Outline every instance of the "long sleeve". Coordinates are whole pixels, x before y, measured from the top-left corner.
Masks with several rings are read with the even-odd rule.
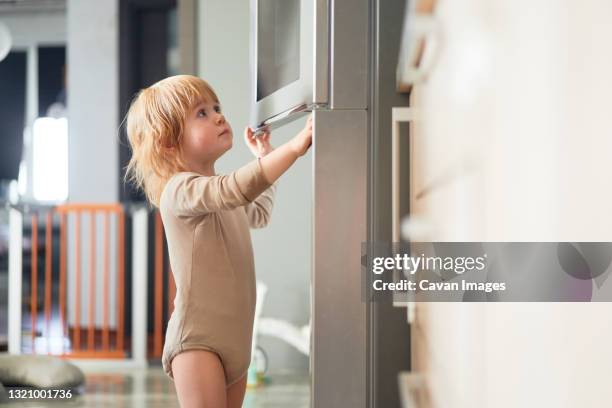
[[[169,180],[162,194],[162,199],[174,214],[185,217],[201,215],[212,212],[223,210],[230,210],[240,206],[244,206],[250,203],[271,185],[265,178],[259,159],[255,159],[244,166],[227,175],[205,176],[192,172],[182,172],[175,175]]]
[[[263,228],[269,224],[271,217],[277,185],[275,183],[263,192],[253,201],[244,207],[251,228]]]

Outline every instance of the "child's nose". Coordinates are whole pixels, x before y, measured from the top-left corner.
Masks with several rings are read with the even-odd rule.
[[[218,116],[217,114],[217,124],[221,124],[225,123],[225,119],[223,114],[219,114]]]

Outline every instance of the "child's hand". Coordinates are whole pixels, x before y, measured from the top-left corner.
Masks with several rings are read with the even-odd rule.
[[[245,141],[252,153],[256,157],[262,157],[274,150],[273,146],[270,143],[270,132],[267,128],[262,135],[255,136],[253,131],[250,127],[246,127],[244,135]]]
[[[290,142],[293,149],[299,156],[303,156],[311,145],[312,141],[312,115],[310,115],[305,126]]]

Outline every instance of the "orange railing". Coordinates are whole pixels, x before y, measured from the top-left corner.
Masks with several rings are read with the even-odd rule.
[[[72,331],[72,348],[67,354],[72,357],[87,358],[124,358],[126,354],[124,341],[125,335],[124,325],[125,307],[125,255],[124,251],[125,219],[123,207],[119,204],[66,204],[55,207],[55,211],[61,216],[61,242],[66,249],[66,218],[72,214],[75,218],[75,305],[75,324]],[[82,347],[81,340],[82,321],[80,316],[81,258],[81,219],[84,213],[89,215],[90,222],[89,237],[89,274],[87,332],[87,340],[86,347]],[[95,321],[96,292],[95,288],[96,276],[96,214],[102,214],[104,218],[103,251],[104,257],[102,297],[103,301],[103,320],[101,332],[101,336],[96,336]],[[111,347],[109,322],[110,304],[109,300],[110,280],[110,216],[116,217],[117,223],[117,287],[116,291],[117,299],[116,316],[117,320],[114,347]],[[60,272],[60,293],[66,293],[65,280],[65,269],[66,263],[64,258]],[[66,325],[65,304],[60,309],[62,327]],[[59,256],[66,257],[66,251],[62,250]],[[97,344],[97,337],[101,337],[101,344]]]
[[[26,250],[29,237],[31,249],[29,270],[30,282],[28,308],[31,333],[21,340],[29,340],[13,348],[13,352],[47,353],[69,358],[101,358],[126,359],[134,356],[134,339],[142,339],[141,360],[161,358],[167,321],[173,310],[176,287],[167,256],[164,229],[159,211],[145,212],[141,234],[132,233],[133,248],[139,247],[145,260],[139,264],[138,283],[134,281],[133,264],[127,275],[133,282],[129,300],[142,299],[141,308],[132,304],[138,316],[132,315],[131,340],[126,338],[125,320],[126,316],[126,254],[125,223],[126,213],[122,204],[66,204],[53,207],[37,207],[23,212],[23,224],[31,223],[31,236],[23,235],[20,251]],[[44,251],[44,275],[39,283],[39,254]],[[111,286],[111,264],[116,261],[116,285]],[[60,339],[61,347],[50,347],[51,337]],[[146,288],[153,285],[153,296],[147,303]],[[149,312],[153,318],[153,326],[148,328],[146,323]],[[83,237],[82,228],[89,224],[88,237]],[[115,260],[111,254],[112,242],[116,243]],[[152,224],[152,235],[146,232],[148,223]],[[116,228],[111,235],[111,220],[115,221]],[[147,243],[149,235],[154,240],[151,248]],[[44,220],[44,239],[39,235]],[[111,327],[111,312],[117,323]],[[101,229],[95,220],[102,216]],[[115,295],[116,302],[111,305],[111,293]],[[88,257],[87,268],[80,264]],[[88,282],[85,289],[81,291],[85,278]],[[20,279],[27,274],[16,273]],[[132,260],[138,255],[130,252]],[[59,239],[53,241],[58,230]],[[147,265],[146,258],[153,261]],[[67,318],[70,310],[72,319]],[[37,341],[43,345],[37,348]],[[103,259],[98,259],[99,251]],[[69,287],[68,280],[74,285]]]
[[[44,249],[45,253],[44,298],[44,333],[47,340],[46,353],[69,357],[84,358],[126,358],[124,318],[125,314],[125,266],[124,231],[125,219],[123,207],[119,204],[67,204],[45,209],[45,234]],[[36,344],[39,307],[38,296],[39,220],[41,211],[35,211],[30,215],[31,223],[31,276],[30,295],[31,353],[38,353]],[[53,296],[53,222],[56,215],[60,220],[59,265],[59,282],[58,307],[61,347],[53,351],[49,344],[52,320]],[[116,241],[117,247],[116,327],[114,331],[114,342],[111,342],[109,318],[110,308],[110,248],[111,242],[109,230],[111,216],[117,219]],[[96,328],[96,283],[98,276],[96,265],[96,237],[98,233],[95,220],[99,213],[104,217],[103,246],[104,265],[102,273],[102,281],[103,321],[101,330]],[[81,220],[86,213],[90,217],[89,244],[89,260],[86,323],[81,315],[81,262],[83,251],[81,236]],[[69,326],[67,312],[67,263],[69,254],[67,240],[71,233],[74,234],[74,248],[70,252],[74,257],[74,323]],[[69,217],[74,217],[74,229],[68,232],[67,221]],[[70,347],[65,347],[65,339],[69,339]],[[81,333],[88,338],[83,343]]]

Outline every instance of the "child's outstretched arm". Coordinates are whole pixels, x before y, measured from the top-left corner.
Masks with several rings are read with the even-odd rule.
[[[262,228],[269,224],[271,216],[276,188],[276,181],[274,181],[270,187],[263,192],[252,202],[245,206],[247,216],[250,228]],[[262,136],[254,137],[251,129],[247,128],[245,134],[245,139],[248,146],[254,155],[259,158],[262,165],[262,169],[265,173],[264,165],[262,161],[264,157],[270,154],[275,149],[269,144],[270,136],[269,132],[265,132]],[[292,147],[295,149],[306,149],[310,144],[312,129],[311,119],[309,119],[303,131],[289,143],[297,143]],[[295,159],[287,163],[289,167]],[[296,152],[296,158],[297,154],[302,155],[304,152]],[[266,179],[269,176],[265,175]]]
[[[270,183],[274,183],[295,161],[307,151],[311,144],[312,138],[312,116],[310,116],[303,130],[289,141],[259,158],[261,163],[265,177]],[[254,139],[251,132],[247,137],[247,143],[256,143],[255,140],[248,141],[248,139]]]

